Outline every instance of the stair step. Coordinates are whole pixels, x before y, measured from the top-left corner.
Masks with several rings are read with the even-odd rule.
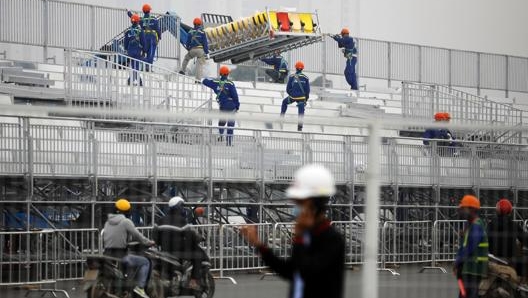
[[[50,86],[54,85],[55,81],[43,78],[39,78],[28,76],[26,76],[24,72],[24,75],[2,75],[2,80],[5,82],[9,82],[18,84],[23,85],[27,85],[46,86]]]
[[[14,68],[3,68],[1,69],[3,77],[4,76],[17,76],[30,77],[46,79],[45,74],[42,73],[30,72],[25,71],[21,68],[17,67],[12,67]]]

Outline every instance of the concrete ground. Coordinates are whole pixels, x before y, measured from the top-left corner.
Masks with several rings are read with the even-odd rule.
[[[393,276],[387,272],[379,272],[379,297],[386,298],[434,298],[457,297],[457,286],[454,277],[450,274],[445,274],[438,271],[427,271],[424,273],[418,273],[420,267],[408,267],[397,270],[402,274],[399,276]],[[235,274],[231,276],[237,280],[237,286],[226,280],[217,280],[215,298],[256,298],[287,297],[288,284],[277,277],[271,276],[267,277],[263,280],[260,280],[261,275],[255,274]],[[347,271],[345,297],[361,297],[362,283],[362,277],[360,269],[355,271]],[[78,282],[62,282],[57,284],[57,288],[66,290],[69,294],[71,298],[87,297],[80,289],[81,287]],[[1,298],[14,298],[23,297],[27,291],[20,289],[1,289]],[[40,293],[30,293],[28,297],[40,297]],[[58,298],[63,296],[59,293],[57,293]],[[50,293],[46,296],[52,297]]]

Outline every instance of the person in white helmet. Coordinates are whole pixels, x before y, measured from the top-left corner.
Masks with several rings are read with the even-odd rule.
[[[193,269],[191,273],[190,287],[197,290],[200,288],[201,266],[202,260],[207,260],[207,256],[203,250],[198,246],[201,241],[201,237],[188,227],[187,213],[184,204],[185,200],[177,195],[169,200],[168,204],[169,208],[167,215],[161,218],[158,222],[158,226],[154,228],[153,239],[156,239],[160,246],[162,251],[168,252],[176,257],[189,260],[193,263]]]
[[[249,244],[255,247],[261,255],[265,263],[282,277],[290,281],[290,288],[289,297],[295,298],[299,297],[308,298],[315,297],[338,298],[343,297],[345,250],[344,239],[331,225],[325,214],[330,197],[336,193],[335,183],[332,175],[325,167],[318,165],[305,165],[297,171],[292,185],[287,189],[286,196],[295,202],[294,214],[296,220],[291,257],[286,259],[279,258],[260,240],[255,226],[246,226],[239,231]]]

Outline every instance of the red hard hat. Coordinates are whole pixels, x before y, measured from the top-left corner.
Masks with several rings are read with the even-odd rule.
[[[341,35],[349,34],[350,33],[348,28],[343,28],[341,31]]]
[[[230,72],[230,69],[226,66],[221,66],[219,70],[219,74],[222,76],[228,76]]]
[[[450,120],[450,114],[445,112],[439,112],[434,115],[434,119],[437,121],[446,121]]]
[[[140,22],[140,16],[137,14],[133,14],[131,17],[131,22],[135,24],[136,24]]]
[[[303,70],[304,68],[304,63],[301,61],[297,61],[295,64],[295,68],[298,70]]]
[[[480,209],[480,202],[478,198],[476,196],[472,195],[465,195],[462,199],[459,205],[459,208],[463,208],[465,207],[467,208]]]
[[[198,26],[202,25],[202,20],[199,18],[195,18],[193,21],[193,25]]]
[[[147,3],[142,6],[142,11],[145,13],[149,13],[151,10],[152,9],[150,4]]]
[[[508,215],[512,213],[513,207],[511,203],[508,199],[502,198],[504,199],[499,200],[496,205],[496,210],[498,214],[503,215]]]
[[[204,215],[205,213],[205,208],[203,207],[198,207],[196,208],[195,208],[194,212],[196,216],[200,217]]]

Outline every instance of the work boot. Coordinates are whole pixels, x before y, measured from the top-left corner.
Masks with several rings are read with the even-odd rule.
[[[137,286],[136,286],[133,291],[138,295],[143,298],[149,298],[149,297],[146,293],[144,289]]]
[[[224,141],[224,137],[225,136],[221,135],[217,138],[217,142],[219,142],[219,143]]]
[[[297,130],[297,131],[302,132],[303,128],[303,125],[298,125]]]
[[[185,75],[185,72],[182,70],[181,69],[178,73],[182,75]]]

